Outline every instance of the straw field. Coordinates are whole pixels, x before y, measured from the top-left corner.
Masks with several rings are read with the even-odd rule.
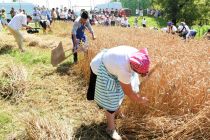
[[[210,97],[208,87],[209,89],[209,55],[208,57],[209,52],[210,42],[206,40],[190,40],[189,42],[185,42],[179,38],[179,37],[145,29],[138,30],[136,29],[107,28],[105,33],[103,28],[98,28],[99,32],[97,41],[91,41],[90,46],[90,52],[88,60],[94,56],[96,52],[103,48],[110,48],[119,45],[129,45],[140,49],[144,47],[148,48],[153,67],[158,64],[160,65],[151,76],[151,77],[142,83],[141,88],[141,94],[149,98],[149,104],[145,106],[138,105],[132,102],[130,102],[128,98],[123,108],[127,116],[133,116],[127,118],[125,121],[119,122],[121,124],[120,129],[128,134],[131,133],[131,137],[133,138],[133,132],[139,139],[148,139],[152,138],[157,139],[209,139],[210,127],[209,121],[210,115],[210,111],[206,108],[209,108],[209,101]],[[87,61],[81,61],[80,67],[85,70],[84,75],[86,73],[88,65]]]
[[[93,27],[96,35],[97,39],[93,41],[88,33],[89,48],[87,56],[81,53],[79,55],[79,63],[75,65],[72,64],[72,58],[70,58],[62,64],[56,68],[50,66],[50,50],[62,41],[66,49],[72,48],[70,32],[72,23],[59,23],[53,24],[53,33],[46,35],[41,34],[33,35],[28,35],[24,32],[26,51],[23,55],[19,52],[13,38],[6,33],[0,33],[0,70],[1,80],[6,78],[11,83],[8,79],[12,79],[10,74],[5,75],[5,70],[8,74],[15,70],[13,79],[16,77],[20,79],[17,73],[21,73],[23,78],[18,81],[23,81],[20,86],[25,88],[20,88],[24,96],[15,100],[20,100],[17,104],[13,104],[4,98],[0,99],[0,139],[12,138],[29,139],[92,139],[97,140],[110,138],[105,134],[106,122],[105,117],[102,110],[99,110],[95,103],[87,101],[85,97],[89,75],[89,64],[91,60],[101,49],[114,47],[120,45],[129,45],[140,49],[146,47],[148,49],[151,60],[151,67],[158,65],[154,72],[149,78],[142,82],[140,94],[149,98],[149,103],[145,106],[133,103],[127,97],[123,104],[122,109],[126,116],[126,119],[116,119],[117,128],[124,139],[159,139],[163,140],[168,139],[182,140],[195,139],[210,139],[210,101],[209,80],[209,51],[210,42],[206,40],[191,40],[187,43],[175,35],[171,35],[147,29],[141,29],[113,27]],[[4,89],[0,86],[0,91]]]

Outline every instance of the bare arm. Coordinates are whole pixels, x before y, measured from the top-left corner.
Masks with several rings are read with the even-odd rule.
[[[138,103],[143,103],[143,104],[147,102],[149,100],[147,98],[143,97],[142,98],[139,94],[135,94],[132,89],[131,84],[125,84],[121,82],[120,83],[120,84],[125,94],[133,101],[134,101]]]
[[[73,42],[74,44],[78,44],[77,43],[76,40],[77,42],[76,36],[76,32],[78,28],[78,23],[75,22],[73,26],[72,32]]]
[[[78,44],[77,43],[76,35],[72,33],[73,41],[74,44]]]
[[[28,29],[32,29],[33,28],[27,25],[22,24],[22,27],[24,27]]]
[[[92,35],[92,38],[95,39],[97,38],[95,37],[94,32],[89,21],[88,21],[86,25],[87,27],[87,28]]]

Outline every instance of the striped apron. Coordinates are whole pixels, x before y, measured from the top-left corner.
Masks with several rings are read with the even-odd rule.
[[[95,95],[94,99],[99,106],[109,111],[116,111],[120,106],[124,98],[124,93],[122,89],[119,81],[116,76],[113,75],[108,72],[103,63],[102,61],[99,67],[96,82]]]

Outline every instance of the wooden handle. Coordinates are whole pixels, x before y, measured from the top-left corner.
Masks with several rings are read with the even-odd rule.
[[[71,51],[73,49],[68,49],[63,52],[66,52]]]
[[[83,51],[84,47],[83,46],[85,45],[80,46],[82,45],[79,45],[78,49],[72,53],[64,57],[66,58],[63,60],[65,60],[69,57],[73,55],[75,53],[81,51]],[[68,49],[63,52],[66,52],[71,51],[73,49]]]
[[[68,55],[64,58],[66,59],[74,54],[72,53]]]

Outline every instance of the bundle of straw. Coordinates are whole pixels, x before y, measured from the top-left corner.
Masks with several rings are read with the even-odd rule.
[[[0,91],[1,96],[7,99],[12,97],[12,98],[16,100],[24,95],[27,89],[28,80],[27,82],[27,80],[28,74],[25,68],[22,66],[10,65],[12,66],[8,66],[6,70],[3,73],[3,79],[1,80]]]
[[[28,117],[24,120],[26,133],[27,137],[31,140],[71,140],[72,138],[73,133],[71,128],[69,128],[67,124],[62,122],[57,119],[53,119],[53,117],[49,117],[43,118],[36,115],[30,115],[30,117]]]

